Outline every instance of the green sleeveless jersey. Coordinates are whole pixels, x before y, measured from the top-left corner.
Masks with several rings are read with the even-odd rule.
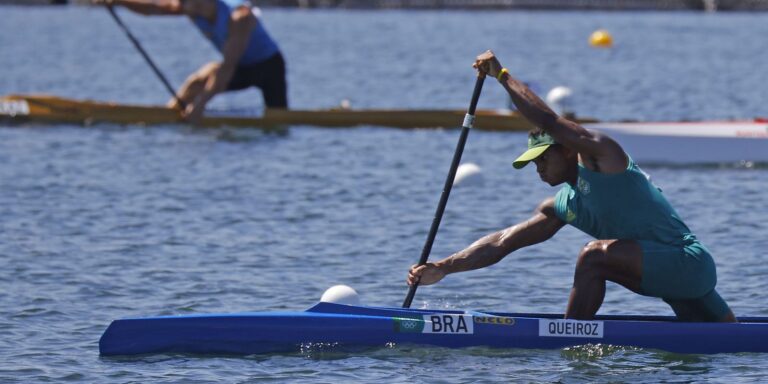
[[[592,171],[579,164],[577,185],[565,184],[555,197],[555,209],[557,216],[565,222],[600,240],[618,239],[649,240],[671,245],[686,245],[696,240],[694,236],[657,187],[650,182],[649,178],[630,158],[628,166],[624,172],[617,174],[605,174]]]

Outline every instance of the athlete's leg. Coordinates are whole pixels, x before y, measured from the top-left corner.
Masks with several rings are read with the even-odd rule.
[[[682,321],[693,322],[737,322],[735,316],[726,303],[714,289],[702,297],[691,299],[664,299],[672,308],[677,318]]]
[[[641,246],[634,240],[601,240],[588,243],[581,251],[577,261],[573,284],[565,317],[585,320],[592,319],[600,307],[604,298],[606,281],[611,281],[619,284],[637,293],[641,293],[641,286],[643,266],[643,254]]]
[[[642,293],[646,295],[663,298],[672,308],[679,320],[684,321],[707,322],[732,322],[737,320],[729,307],[715,289],[717,281],[715,264],[708,250],[696,240],[682,246],[673,246],[646,240],[639,242],[643,250],[643,268]]]
[[[277,54],[276,56],[268,61],[263,82],[260,84],[265,104],[268,108],[288,109],[286,74],[284,59],[281,54]]]

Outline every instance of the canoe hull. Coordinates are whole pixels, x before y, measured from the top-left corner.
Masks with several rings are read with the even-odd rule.
[[[752,318],[749,323],[729,324],[674,322],[669,318],[647,317],[607,317],[589,321],[562,320],[559,316],[448,311],[408,310],[393,308],[360,307],[326,303],[322,303],[304,312],[244,313],[124,319],[114,321],[100,339],[100,353],[105,356],[161,353],[236,354],[240,355],[298,351],[304,346],[315,344],[331,345],[342,348],[357,347],[383,347],[389,345],[422,345],[455,348],[468,347],[555,349],[587,344],[602,344],[655,349],[684,353],[768,352],[768,324],[766,319]]]
[[[9,95],[0,98],[0,118],[13,124],[36,123],[48,124],[59,123],[86,125],[101,123],[149,125],[172,124],[185,124],[177,110],[156,106],[142,106],[69,99],[46,95]],[[341,109],[319,110],[278,110],[267,109],[262,117],[208,116],[202,120],[201,125],[206,127],[259,128],[304,125],[339,128],[367,125],[408,129],[417,128],[449,128],[460,127],[466,111],[456,110],[356,110]],[[494,131],[527,131],[532,128],[531,124],[517,113],[509,111],[477,110],[475,124],[478,129]]]
[[[580,118],[576,120],[587,128],[606,133],[620,143],[639,164],[671,164],[736,163],[741,162],[768,163],[768,121],[678,122],[597,122],[593,119]],[[69,124],[88,125],[102,123],[144,125],[185,124],[178,111],[164,107],[131,105],[68,99],[44,95],[11,95],[0,97],[0,120],[16,124]],[[267,110],[263,117],[206,116],[200,124],[206,127],[257,128],[265,130],[282,129],[288,126],[308,126],[338,128],[362,126],[376,126],[406,129],[429,128],[455,128],[460,126],[466,112],[458,110]],[[524,117],[513,111],[477,110],[474,126],[480,130],[503,132],[524,132],[534,128]]]

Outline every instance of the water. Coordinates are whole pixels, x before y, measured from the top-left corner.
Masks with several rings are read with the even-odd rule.
[[[351,130],[324,130],[301,126],[282,133],[193,130],[182,127],[61,126],[26,128],[0,127],[0,283],[4,288],[0,293],[0,382],[346,382],[369,381],[398,382],[622,382],[761,381],[768,366],[762,354],[699,356],[603,346],[553,351],[418,348],[398,346],[349,353],[312,347],[292,354],[243,357],[156,356],[136,358],[99,358],[97,340],[111,319],[129,316],[260,310],[301,310],[313,304],[326,288],[343,282],[357,289],[366,304],[399,306],[407,291],[404,281],[407,267],[418,260],[458,135],[458,131],[402,131],[367,127]],[[295,108],[325,108],[348,98],[354,107],[465,108],[475,79],[469,65],[476,54],[493,47],[509,69],[543,92],[559,84],[574,88],[576,111],[604,119],[709,119],[766,115],[766,46],[762,38],[768,31],[763,14],[374,11],[312,11],[267,9],[265,23],[285,51],[289,68],[290,101]],[[104,10],[75,7],[0,7],[0,94],[42,92],[69,97],[144,103],[164,103],[165,90]],[[725,166],[647,169],[694,231],[715,254],[719,275],[718,289],[738,315],[768,315],[762,294],[768,287],[765,251],[768,247],[764,190],[768,188],[768,169]],[[563,312],[577,252],[588,237],[567,227],[551,241],[513,254],[493,268],[450,276],[438,285],[419,288],[413,306],[508,311]],[[472,131],[463,158],[483,167],[484,182],[454,188],[432,255],[441,259],[483,235],[526,218],[538,202],[556,191],[539,182],[530,169],[514,173],[510,161],[524,146],[524,136]],[[217,53],[182,18],[144,18],[123,12],[123,17],[174,85]],[[660,300],[640,297],[610,283],[602,314],[672,314]],[[216,97],[212,108],[245,112],[260,108],[258,91]],[[586,46],[588,34],[599,27],[612,31],[617,48],[599,52]],[[488,82],[480,102],[485,109],[506,106],[501,88]]]

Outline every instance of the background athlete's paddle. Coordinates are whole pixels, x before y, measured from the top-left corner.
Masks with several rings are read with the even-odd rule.
[[[473,125],[475,117],[475,112],[485,77],[484,73],[478,71],[478,75],[469,108],[464,120],[460,137],[454,154],[453,159],[435,215],[425,244],[418,265],[424,265],[427,261],[442,218],[453,183],[462,155],[463,151],[469,132]],[[415,294],[419,282],[417,281],[411,286],[403,304],[403,308],[409,308]]]
[[[127,27],[118,16],[114,10],[112,5],[108,3],[107,9],[115,21],[124,32],[129,39],[151,67],[154,72],[160,79],[168,91],[176,101],[182,110],[186,108],[186,104],[178,97],[175,91],[166,78],[148,55],[136,38],[135,38]]]

